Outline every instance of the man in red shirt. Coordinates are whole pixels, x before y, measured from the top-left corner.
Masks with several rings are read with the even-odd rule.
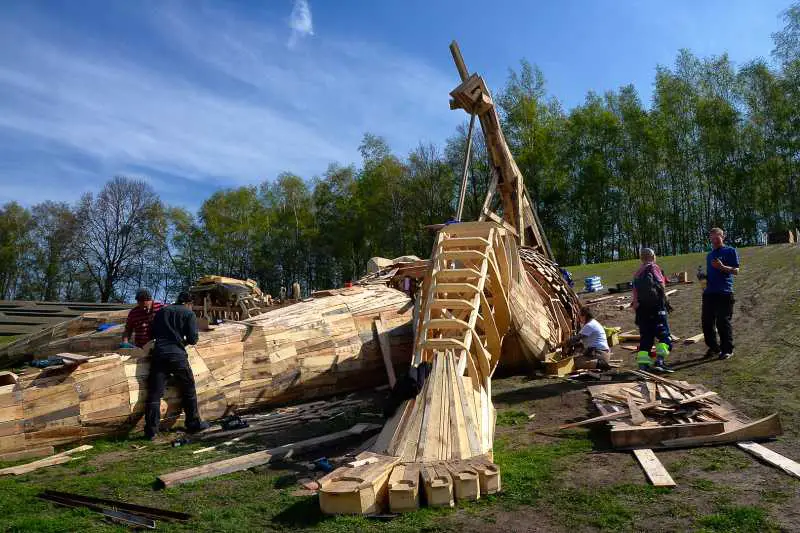
[[[151,340],[151,325],[157,311],[163,307],[163,304],[153,301],[150,291],[144,288],[139,288],[136,293],[137,306],[130,311],[127,318],[124,333],[122,339],[122,347],[129,347],[132,334],[134,339],[133,344],[137,347],[141,348]]]

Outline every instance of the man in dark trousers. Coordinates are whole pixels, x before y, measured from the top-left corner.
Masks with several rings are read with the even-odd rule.
[[[160,403],[168,376],[172,375],[181,391],[186,430],[192,434],[208,428],[209,424],[200,420],[198,409],[194,377],[189,363],[185,345],[195,345],[198,340],[198,329],[196,317],[191,309],[191,295],[187,292],[181,292],[175,304],[165,307],[158,311],[153,321],[152,330],[154,344],[151,354],[151,365],[148,381],[148,390],[145,409],[145,437],[153,440],[158,434],[160,415]]]
[[[733,277],[739,273],[739,258],[736,249],[725,245],[724,240],[725,235],[723,230],[715,227],[710,230],[709,235],[713,250],[707,255],[707,282],[702,299],[702,326],[705,342],[708,348],[705,358],[717,356],[721,360],[732,358],[734,348],[732,326],[731,322],[734,304]],[[719,344],[716,338],[719,331]]]

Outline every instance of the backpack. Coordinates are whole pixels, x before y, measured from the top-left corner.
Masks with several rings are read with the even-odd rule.
[[[665,298],[662,285],[656,279],[653,273],[653,266],[651,265],[638,277],[634,279],[634,286],[637,291],[637,296],[639,307],[647,309],[659,309],[664,306]]]

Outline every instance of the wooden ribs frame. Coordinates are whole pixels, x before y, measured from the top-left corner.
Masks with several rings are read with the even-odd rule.
[[[375,495],[386,497],[394,510],[409,510],[418,504],[422,492],[430,505],[452,505],[455,499],[478,499],[482,477],[485,490],[493,492],[499,489],[499,473],[491,463],[495,416],[491,400],[491,378],[499,362],[504,338],[512,327],[508,293],[516,287],[531,286],[512,283],[524,273],[512,234],[494,222],[472,222],[446,226],[438,233],[431,261],[431,270],[424,280],[412,365],[430,363],[431,371],[419,394],[402,405],[384,427],[372,450],[381,462],[360,468],[343,467],[321,481],[321,500],[341,502],[336,506],[325,505],[322,509],[328,512],[357,513],[382,507],[386,502],[364,501]],[[366,479],[369,475],[388,484],[388,490],[377,489],[373,482],[345,483],[341,480]],[[474,466],[465,461],[481,458]],[[379,473],[381,463],[387,471]],[[487,471],[493,479],[486,482]]]

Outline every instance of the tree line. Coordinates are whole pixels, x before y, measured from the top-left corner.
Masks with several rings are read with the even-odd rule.
[[[651,104],[646,107],[632,84],[600,94],[589,92],[583,103],[567,111],[546,89],[543,72],[524,60],[494,97],[506,136],[559,264],[596,262],[634,258],[643,245],[667,255],[703,250],[709,226],[725,227],[729,240],[740,246],[757,243],[762,232],[800,227],[800,2],[783,13],[785,27],[774,35],[773,63],[759,58],[737,67],[724,55],[701,59],[687,50],[680,51],[672,68],[657,67]],[[0,207],[0,299],[111,301],[128,299],[137,286],[148,286],[163,299],[207,273],[254,279],[271,294],[297,280],[306,290],[335,287],[362,276],[370,256],[429,255],[433,236],[424,226],[448,221],[455,213],[466,142],[466,128],[463,124],[442,144],[421,144],[405,156],[394,152],[381,136],[364,134],[359,166],[332,163],[322,175],[307,180],[288,171],[258,185],[217,191],[205,200],[197,213],[164,204],[146,182],[125,177],[111,179],[98,194],[87,194],[74,205],[49,200],[26,209],[13,201]],[[473,140],[463,220],[476,220],[489,182],[489,160],[479,130]]]

